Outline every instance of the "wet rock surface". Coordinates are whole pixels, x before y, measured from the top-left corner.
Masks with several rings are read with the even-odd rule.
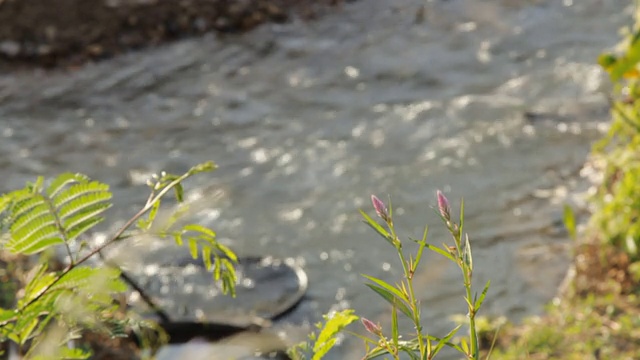
[[[0,66],[35,66],[48,68],[58,66],[72,67],[90,61],[109,58],[115,55],[177,39],[213,31],[219,33],[236,33],[246,31],[266,22],[285,22],[295,17],[310,21],[330,6],[340,4],[341,0],[300,1],[292,0],[193,0],[171,1],[149,0],[0,0]]]

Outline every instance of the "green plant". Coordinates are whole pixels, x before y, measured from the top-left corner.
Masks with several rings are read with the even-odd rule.
[[[20,290],[14,308],[0,308],[0,341],[13,341],[26,358],[51,359],[75,359],[86,358],[90,355],[88,351],[64,346],[68,341],[77,338],[86,330],[102,331],[115,335],[124,335],[123,329],[132,324],[134,316],[117,317],[119,306],[113,296],[125,291],[129,285],[139,292],[150,307],[165,321],[169,318],[137,284],[112,261],[103,257],[102,250],[118,242],[144,234],[151,234],[160,238],[172,237],[179,246],[186,243],[194,259],[200,254],[207,268],[213,270],[214,278],[222,282],[224,291],[233,294],[235,282],[234,263],[237,259],[232,251],[217,241],[212,230],[196,224],[177,227],[175,223],[188,206],[183,201],[183,181],[194,175],[214,170],[215,164],[208,162],[193,167],[183,175],[162,173],[154,176],[148,183],[152,190],[145,205],[106,241],[99,245],[93,245],[83,239],[87,232],[104,220],[103,214],[112,204],[108,185],[92,180],[81,174],[62,174],[48,183],[41,177],[24,188],[0,196],[0,249],[16,254],[33,256],[37,259],[47,252],[61,247],[66,255],[66,266],[60,270],[50,269],[46,261],[40,261],[31,272],[26,286]],[[173,215],[159,224],[154,222],[163,199],[170,191],[174,192],[178,205]],[[86,262],[96,256],[101,258],[106,267],[90,267]]]
[[[612,103],[612,123],[607,135],[594,146],[593,162],[603,175],[603,180],[592,200],[595,207],[590,223],[604,239],[614,246],[625,251],[634,260],[640,260],[640,66],[640,14],[636,14],[636,24],[627,33],[617,52],[601,55],[598,61],[609,75],[614,85]]]
[[[388,333],[379,325],[365,318],[360,318],[364,327],[374,338],[356,335],[364,340],[366,345],[366,353],[363,359],[373,359],[387,354],[398,360],[403,352],[412,359],[431,360],[446,346],[455,349],[469,359],[480,359],[476,316],[486,296],[489,286],[489,281],[479,296],[472,291],[473,260],[470,241],[468,235],[463,235],[464,219],[464,206],[460,210],[460,217],[458,223],[453,219],[449,202],[442,192],[437,192],[437,212],[447,227],[453,239],[451,244],[438,247],[427,243],[427,230],[426,226],[421,240],[410,239],[418,245],[417,253],[407,256],[394,226],[392,208],[387,206],[376,196],[371,197],[376,213],[383,223],[379,223],[363,211],[360,211],[366,224],[378,233],[398,254],[402,267],[404,276],[395,286],[375,277],[363,275],[369,281],[366,285],[391,305],[391,327]],[[469,336],[460,338],[459,345],[452,340],[462,325],[458,325],[443,337],[437,337],[428,333],[421,320],[421,303],[414,291],[413,278],[421,261],[424,249],[433,251],[456,264],[462,272],[463,284],[466,293],[467,317],[469,328]],[[293,359],[302,359],[310,351],[313,360],[320,359],[335,342],[335,336],[341,329],[357,319],[350,311],[346,313],[338,313],[333,317],[329,317],[324,325],[319,324],[320,336],[311,338],[315,345],[298,346],[291,351]],[[408,340],[401,340],[401,330],[399,326],[398,313],[413,322],[414,332],[410,333]]]

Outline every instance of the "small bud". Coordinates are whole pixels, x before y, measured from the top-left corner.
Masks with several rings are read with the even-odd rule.
[[[371,200],[375,210],[378,216],[382,219],[388,223],[389,219],[388,211],[385,205],[379,198],[374,195],[371,195]]]
[[[450,207],[448,199],[444,196],[440,190],[438,190],[437,193],[437,197],[438,209],[441,215],[445,220],[449,221],[451,220]]]
[[[379,325],[377,325],[371,321],[363,317],[362,319],[361,317],[361,321],[366,330],[370,333],[375,335],[380,336],[382,335],[382,331]]]

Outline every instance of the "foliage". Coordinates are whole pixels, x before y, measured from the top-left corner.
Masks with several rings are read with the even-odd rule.
[[[594,146],[594,162],[603,174],[603,180],[593,200],[595,210],[590,221],[592,227],[614,246],[625,250],[633,260],[640,260],[640,112],[640,22],[638,20],[633,28],[627,30],[627,34],[616,53],[608,53],[600,56],[599,62],[608,73],[614,85],[612,104],[612,123],[607,136]],[[640,12],[635,19],[640,19]]]
[[[640,338],[640,303],[636,296],[619,296],[612,294],[591,294],[585,297],[573,297],[562,302],[548,306],[545,316],[541,318],[537,317],[530,318],[517,327],[507,326],[501,330],[497,339],[498,346],[491,353],[491,360],[532,359],[622,359],[640,359],[640,349],[637,345]],[[495,329],[487,329],[486,334],[490,336],[495,333]]]
[[[338,342],[340,334],[347,326],[358,319],[351,309],[347,309],[324,316],[325,321],[324,326],[321,322],[316,325],[320,332],[317,336],[313,333],[310,336],[310,341],[313,345],[309,343],[301,343],[289,349],[287,354],[294,360],[300,360],[311,354],[313,360],[319,360],[329,352]]]
[[[640,359],[640,301],[638,297],[640,277],[640,46],[640,8],[636,8],[636,24],[626,31],[626,35],[616,52],[601,55],[598,61],[611,78],[613,85],[611,104],[612,122],[607,135],[595,145],[592,154],[592,162],[602,175],[602,181],[591,200],[592,213],[586,235],[596,242],[582,241],[577,244],[572,272],[574,275],[566,292],[549,306],[544,316],[529,318],[520,326],[507,325],[501,329],[500,336],[492,339],[497,345],[491,356],[493,360],[524,359]],[[575,238],[575,219],[570,210],[565,207],[565,222],[571,236]],[[490,338],[495,329],[487,329],[482,335]]]
[[[445,346],[455,349],[469,359],[480,359],[480,355],[476,321],[476,316],[488,292],[489,282],[480,294],[473,293],[472,288],[473,261],[469,236],[463,233],[464,224],[464,207],[461,205],[459,221],[454,221],[448,199],[441,193],[437,192],[437,212],[452,236],[452,244],[444,244],[440,247],[427,243],[427,230],[426,226],[421,240],[410,239],[418,245],[417,253],[407,256],[403,248],[404,244],[397,235],[393,220],[393,211],[375,196],[371,197],[376,214],[384,223],[379,223],[366,213],[361,211],[365,223],[381,236],[397,253],[402,266],[404,276],[395,286],[381,279],[366,275],[362,275],[370,282],[365,285],[391,305],[391,328],[387,332],[379,325],[365,318],[361,319],[362,325],[373,338],[356,335],[364,340],[366,347],[366,353],[363,359],[374,359],[388,354],[398,360],[405,354],[411,359],[433,359]],[[466,294],[467,313],[465,318],[469,326],[469,336],[460,338],[458,342],[454,341],[454,337],[462,325],[458,325],[442,337],[432,336],[422,324],[421,313],[422,305],[414,291],[413,278],[421,261],[425,249],[435,252],[456,264],[462,272],[463,284]],[[335,343],[335,333],[357,318],[349,311],[327,321],[316,340],[314,347],[308,344],[296,347],[292,352],[294,359],[304,359],[305,351],[313,353],[313,360],[320,359]],[[407,334],[408,341],[403,339],[398,319],[399,315],[408,318],[413,324],[415,332]]]
[[[141,292],[143,297],[163,318],[167,317],[139,287],[110,259],[105,259],[101,251],[114,243],[143,234],[149,234],[160,237],[172,237],[178,245],[187,244],[191,255],[196,259],[200,254],[209,270],[213,269],[214,279],[222,281],[224,291],[234,294],[235,276],[233,265],[237,259],[232,251],[216,241],[214,232],[200,225],[189,224],[177,229],[175,224],[179,214],[184,213],[182,182],[193,175],[214,170],[215,165],[210,162],[198,165],[181,175],[162,173],[153,177],[148,184],[151,189],[147,203],[105,242],[99,245],[94,245],[85,240],[87,233],[104,219],[103,214],[112,204],[108,185],[92,180],[85,175],[65,173],[48,182],[42,177],[18,190],[0,196],[0,250],[22,255],[32,255],[39,263],[29,274],[26,285],[19,292],[13,308],[0,308],[0,342],[11,340],[27,358],[42,359],[79,359],[88,357],[89,353],[81,349],[71,349],[64,346],[68,341],[77,338],[86,330],[106,331],[114,335],[125,335],[122,331],[134,317],[116,317],[120,306],[114,299],[114,295],[122,293],[130,286]],[[179,204],[176,215],[161,224],[154,222],[163,198],[171,190]],[[66,265],[62,270],[50,269],[41,255],[63,248]],[[108,266],[95,268],[87,265],[87,261],[97,256]],[[56,333],[65,335],[54,339],[47,335],[53,327]]]

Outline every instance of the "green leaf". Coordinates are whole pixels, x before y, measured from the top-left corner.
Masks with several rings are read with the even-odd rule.
[[[409,357],[412,360],[420,360],[420,357],[417,355],[415,350],[407,346],[401,345],[397,345],[400,351],[406,353]]]
[[[362,276],[371,281],[375,283],[381,287],[385,289],[394,295],[398,298],[405,301],[405,302],[409,302],[409,299],[399,290],[382,280],[365,274],[361,274]]]
[[[432,357],[435,357],[438,353],[444,346],[448,344],[451,339],[457,332],[460,328],[461,328],[462,324],[460,324],[453,329],[443,338],[439,340],[436,346],[433,350],[432,355]]]
[[[473,269],[473,261],[471,247],[469,240],[468,233],[465,238],[465,244],[463,258],[464,263],[468,266],[469,270],[472,271]]]
[[[89,359],[92,355],[91,351],[85,349],[77,348],[70,348],[62,345],[55,349],[57,353],[53,355],[49,354],[46,355],[40,354],[30,358],[33,360],[59,360],[82,360]]]
[[[571,239],[574,240],[576,239],[576,222],[574,212],[572,208],[568,205],[564,204],[563,215],[563,221]]]
[[[104,201],[111,198],[108,185],[95,181],[88,181],[74,184],[60,192],[53,198],[53,204],[56,209],[63,209],[67,212],[73,212],[77,211],[76,207],[80,205],[86,205],[86,201],[78,201],[79,198],[86,197],[89,201],[98,198],[98,201]]]
[[[445,257],[450,260],[455,262],[455,260],[453,256],[448,252],[440,248],[430,244],[426,243],[425,242],[425,247],[432,251],[433,251]]]
[[[174,233],[173,236],[175,241],[178,246],[182,246],[183,244],[182,233]]]
[[[183,227],[183,231],[191,231],[200,233],[205,235],[211,238],[215,238],[216,236],[215,232],[203,226],[196,224],[188,224]]]
[[[396,308],[397,302],[398,301],[396,298],[394,306],[391,311],[392,315],[392,322],[391,326],[392,334],[392,339],[394,346],[394,347],[398,348],[399,336],[399,330],[397,312]]]
[[[418,269],[417,268],[421,260],[423,253],[423,251],[427,244],[426,242],[428,234],[428,226],[425,226],[422,239],[420,241],[412,239],[415,243],[416,242],[419,246],[416,256],[415,264],[414,265],[414,269]]]
[[[33,275],[25,287],[24,294],[23,298],[19,300],[19,305],[28,303],[30,301],[40,294],[44,289],[48,287],[54,282],[56,278],[55,274],[51,272],[47,273],[47,264],[40,264],[36,269],[33,274]]]
[[[403,302],[398,299],[400,301],[395,301],[396,297],[392,293],[385,289],[381,287],[377,286],[373,284],[364,284],[380,295],[388,302],[392,305],[395,306],[407,316],[408,318],[413,319],[412,313],[409,309]]]
[[[59,175],[52,181],[47,189],[47,195],[50,199],[54,197],[67,185],[73,183],[82,182],[86,182],[90,180],[87,176],[82,174],[64,173]]]
[[[184,191],[183,186],[179,183],[174,187],[174,191],[176,198],[176,200],[179,202],[183,202],[184,200]]]
[[[85,175],[65,173],[55,178],[48,187],[46,192],[42,192],[44,178],[38,178],[35,184],[27,186],[23,189],[12,192],[3,197],[4,224],[10,223],[10,237],[6,244],[7,248],[15,253],[32,254],[42,251],[55,245],[74,240],[101,221],[100,214],[110,207],[111,193],[108,192],[108,185],[89,180]]]
[[[610,75],[612,81],[617,82],[621,80],[623,76],[635,68],[640,61],[640,46],[636,45],[638,40],[637,33],[632,42],[627,49],[627,52],[615,62],[611,68]]]
[[[386,229],[385,229],[378,223],[368,215],[368,214],[361,210],[359,210],[361,214],[365,220],[365,223],[371,227],[373,229],[380,235],[388,242],[395,247],[391,236]]]
[[[206,268],[208,272],[209,271],[210,271],[213,265],[212,266],[211,256],[212,256],[211,252],[211,248],[208,246],[204,246],[202,249],[202,258]]]
[[[195,175],[199,173],[212,171],[216,169],[217,167],[214,162],[208,161],[207,162],[201,163],[197,165],[192,167],[188,172],[188,176],[190,176]]]
[[[30,317],[28,322],[23,323],[21,324],[19,328],[20,328],[19,337],[21,341],[21,345],[25,343],[30,338],[33,331],[39,323],[39,319],[36,317]]]
[[[197,259],[198,255],[198,248],[197,239],[192,238],[188,238],[188,243],[190,254],[193,259]]]
[[[144,230],[146,230],[150,229],[157,215],[161,203],[161,199],[158,199],[152,206],[149,212],[147,219],[146,227],[141,228]]]
[[[488,280],[480,296],[475,302],[474,307],[475,311],[478,311],[480,308],[484,300],[489,289],[490,283]]]
[[[235,263],[238,259],[237,260],[237,256],[230,248],[218,242],[216,244],[216,248],[222,252],[226,257]]]
[[[357,316],[353,315],[353,310],[347,309],[336,313],[330,318],[325,315],[325,324],[317,338],[313,347],[313,355],[312,360],[321,360],[335,344],[337,340],[336,336],[347,326],[354,321],[359,320]]]

